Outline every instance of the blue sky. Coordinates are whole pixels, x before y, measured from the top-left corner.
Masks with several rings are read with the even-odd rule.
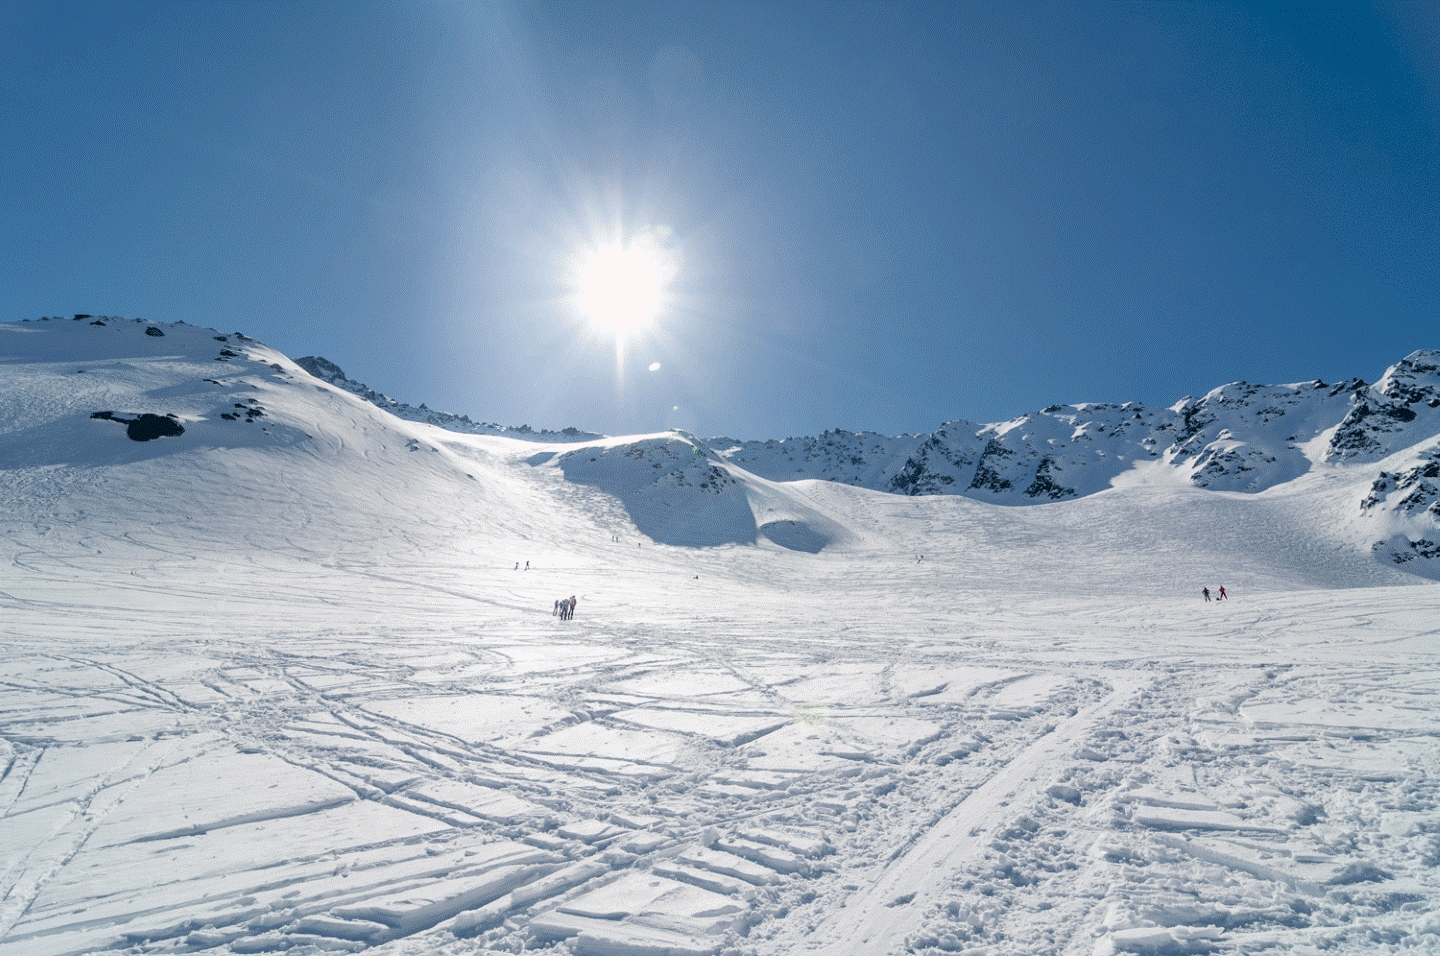
[[[294,357],[320,353],[391,397],[493,422],[627,434],[681,426],[707,436],[778,439],[834,429],[929,432],[946,420],[1002,421],[1053,403],[1138,401],[1161,406],[1234,380],[1270,383],[1375,376],[1415,348],[1440,348],[1440,4],[989,3],[318,3],[0,2],[0,321],[85,312],[201,324],[252,335]],[[655,235],[678,262],[661,315],[620,350],[576,308],[576,265],[598,242]]]

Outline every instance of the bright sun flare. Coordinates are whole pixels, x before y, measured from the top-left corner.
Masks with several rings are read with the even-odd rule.
[[[652,321],[661,309],[665,287],[675,272],[671,256],[648,234],[627,245],[607,244],[594,251],[582,265],[579,276],[579,302],[582,312],[598,327],[622,337]]]

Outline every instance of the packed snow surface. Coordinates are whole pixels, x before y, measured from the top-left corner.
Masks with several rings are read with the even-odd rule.
[[[1202,445],[1116,466],[1076,497],[1023,507],[954,494],[916,496],[783,470],[757,450],[673,434],[620,439],[548,432],[540,442],[407,420],[233,332],[88,319],[0,326],[0,956],[127,952],[780,956],[1427,953],[1440,951],[1440,596],[1427,547],[1436,441],[1426,352],[1375,386],[1346,386],[1353,441],[1316,411],[1249,461],[1268,478],[1249,490],[1195,460],[1233,438],[1189,415]],[[143,442],[126,431],[143,414],[175,423]],[[1314,391],[1266,391],[1267,408]],[[554,616],[555,601],[575,595],[574,619]]]

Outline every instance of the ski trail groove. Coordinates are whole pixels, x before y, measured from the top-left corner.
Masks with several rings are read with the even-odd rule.
[[[1052,771],[1102,719],[1119,708],[1150,681],[1141,675],[1111,674],[1112,693],[1063,720],[1000,769],[927,830],[903,854],[889,862],[870,887],[812,933],[803,952],[824,956],[889,956],[903,951],[904,936],[918,924],[922,915],[940,901],[937,896],[960,865],[981,852],[989,836],[1010,816],[1006,809],[1028,781]]]

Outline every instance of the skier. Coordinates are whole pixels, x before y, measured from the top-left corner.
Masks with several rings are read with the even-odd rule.
[[[1226,600],[1227,596],[1225,588],[1222,585],[1218,590],[1218,600]]]
[[[1202,591],[1205,601],[1208,602],[1212,599],[1208,587],[1203,587]]]
[[[569,617],[573,618],[575,608],[578,599],[572,595],[569,600]]]

